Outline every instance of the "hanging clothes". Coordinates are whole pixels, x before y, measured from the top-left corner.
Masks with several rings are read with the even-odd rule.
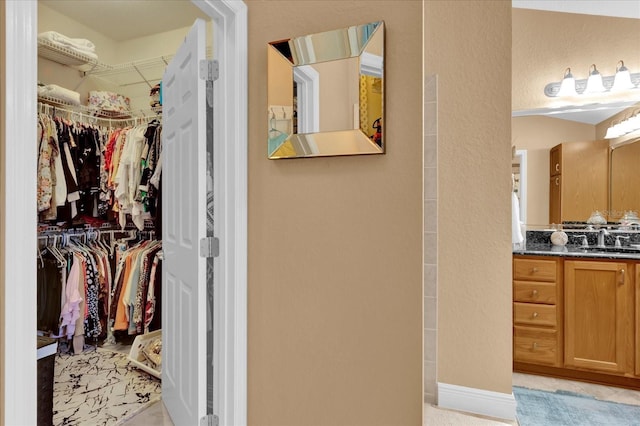
[[[118,265],[116,276],[119,277],[112,292],[111,313],[115,313],[113,326],[114,330],[126,331],[130,334],[140,333],[144,328],[144,315],[148,298],[148,292],[151,281],[156,279],[157,269],[152,272],[154,264],[153,260],[161,249],[161,241],[144,241],[122,253],[122,257]]]
[[[160,212],[158,206],[159,200],[161,153],[161,122],[156,119],[146,124],[119,128],[107,128],[88,123],[67,120],[42,113],[38,117],[37,141],[38,145],[38,184],[37,201],[39,217],[42,222],[55,221],[70,224],[95,218],[105,221],[117,221],[123,230],[132,222],[139,230],[143,230],[146,222],[154,219]]]
[[[98,238],[91,240],[86,234],[73,234],[62,248],[56,244],[44,246],[38,259],[38,329],[51,336],[66,339],[73,344],[74,352],[82,352],[85,342],[94,342],[113,336],[113,330],[123,330],[130,335],[144,333],[144,314],[147,297],[138,294],[149,290],[151,279],[159,280],[159,274],[152,275],[153,258],[161,252],[161,242],[157,240],[117,240],[112,247]],[[112,268],[112,261],[117,261],[117,268]]]

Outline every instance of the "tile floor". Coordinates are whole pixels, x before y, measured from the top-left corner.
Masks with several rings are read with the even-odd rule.
[[[636,391],[581,382],[530,375],[518,373],[513,373],[513,385],[551,391],[562,390],[591,395],[598,399],[629,404],[640,405],[640,391]],[[424,411],[424,426],[460,425],[469,426],[503,426],[508,425],[515,426],[519,424],[515,421],[511,422],[499,419],[495,419],[439,408],[430,404],[425,404]],[[146,426],[152,424],[156,426],[174,426],[162,402],[157,402],[139,414],[123,424],[123,426]]]

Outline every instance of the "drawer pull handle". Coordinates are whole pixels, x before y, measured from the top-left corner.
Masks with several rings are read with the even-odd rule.
[[[555,166],[555,171],[560,171],[560,167],[559,163],[556,163]]]
[[[620,272],[620,280],[619,284],[621,285],[624,285],[625,283],[625,271],[626,270],[622,269],[618,272]]]
[[[539,349],[538,348],[538,346],[537,342],[534,342],[532,345],[532,349],[535,350]]]
[[[559,178],[556,178],[555,181],[555,185],[558,186],[559,186]]]
[[[538,291],[534,289],[533,291],[532,289],[532,296],[535,297],[538,295]]]
[[[536,318],[540,315],[536,312],[533,312],[532,317],[534,318]]]
[[[536,273],[538,272],[538,268],[537,267],[533,267],[532,269],[532,273]]]

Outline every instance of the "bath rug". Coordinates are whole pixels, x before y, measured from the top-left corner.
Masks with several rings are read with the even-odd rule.
[[[640,425],[640,406],[598,400],[590,396],[560,390],[551,392],[514,386],[513,391],[517,404],[517,418],[520,426],[581,426],[610,425],[623,426]]]

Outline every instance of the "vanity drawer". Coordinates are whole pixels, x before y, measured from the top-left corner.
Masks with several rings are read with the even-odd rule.
[[[514,280],[529,280],[555,282],[556,280],[556,260],[525,259],[515,258],[513,261],[513,276]]]
[[[543,329],[526,327],[516,327],[514,329],[514,352],[513,357],[515,362],[520,362],[558,366],[558,335],[556,330]]]
[[[550,304],[556,304],[557,302],[556,283],[524,281],[514,281],[513,297],[514,301],[519,302]]]
[[[514,318],[514,323],[519,324],[543,326],[550,326],[555,327],[557,324],[556,305],[550,305],[514,302],[514,310],[513,314]]]

